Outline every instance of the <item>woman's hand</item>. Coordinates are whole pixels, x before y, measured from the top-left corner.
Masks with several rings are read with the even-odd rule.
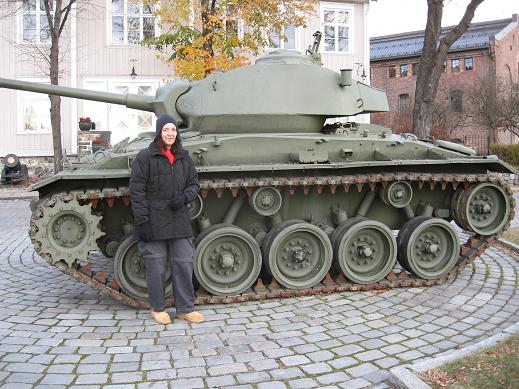
[[[172,200],[170,202],[168,205],[172,210],[176,210],[180,209],[186,205],[187,201],[187,196],[183,193],[181,193],[181,194],[177,196]]]
[[[151,224],[148,220],[148,222],[143,223],[136,226],[136,233],[138,240],[144,242],[148,242],[152,240],[152,231]]]

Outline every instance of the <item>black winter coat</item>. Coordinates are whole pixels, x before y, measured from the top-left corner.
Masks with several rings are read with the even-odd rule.
[[[162,154],[158,146],[153,141],[149,147],[139,152],[132,166],[129,188],[134,220],[134,236],[137,240],[140,225],[147,222],[151,222],[152,240],[160,240],[191,237],[193,236],[189,214],[186,206],[173,211],[168,205],[170,201],[180,194],[185,193],[188,203],[195,199],[200,188],[195,167],[192,160],[187,151],[183,150],[175,154],[175,159],[172,166],[167,157]]]

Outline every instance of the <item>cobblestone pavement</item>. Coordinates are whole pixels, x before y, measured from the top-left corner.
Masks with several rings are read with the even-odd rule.
[[[484,339],[519,321],[518,275],[519,261],[517,253],[510,253],[496,246],[490,249],[453,281],[436,287],[338,294],[225,305],[200,306],[208,321],[194,326],[179,319],[169,326],[155,325],[145,310],[135,310],[97,292],[49,266],[34,253],[26,232],[29,218],[28,200],[0,201],[0,379],[0,388],[44,387],[191,388],[217,387],[226,388],[333,388],[387,387],[388,370],[395,366],[444,354]]]

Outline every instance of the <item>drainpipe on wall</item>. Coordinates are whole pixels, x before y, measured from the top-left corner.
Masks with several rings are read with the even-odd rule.
[[[367,84],[370,85],[370,39],[368,29],[368,14],[370,2],[364,3],[364,46],[363,65],[367,76],[366,80],[362,80]],[[363,122],[370,124],[370,114],[364,114]]]
[[[370,86],[370,38],[368,30],[368,14],[370,3],[368,2],[364,7],[364,21],[365,19],[364,28],[364,34],[366,38],[365,41],[364,55],[363,62],[367,77],[365,81]]]

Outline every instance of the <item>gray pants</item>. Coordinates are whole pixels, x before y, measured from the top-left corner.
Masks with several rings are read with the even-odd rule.
[[[193,271],[193,260],[195,253],[195,248],[190,238],[175,239],[144,242],[139,242],[138,246],[143,258],[146,270],[146,278],[149,295],[149,304],[151,309],[159,312],[165,310],[165,286],[166,264],[169,260],[171,272],[171,278],[176,310],[177,313],[188,313],[194,311],[194,290],[192,281]]]

